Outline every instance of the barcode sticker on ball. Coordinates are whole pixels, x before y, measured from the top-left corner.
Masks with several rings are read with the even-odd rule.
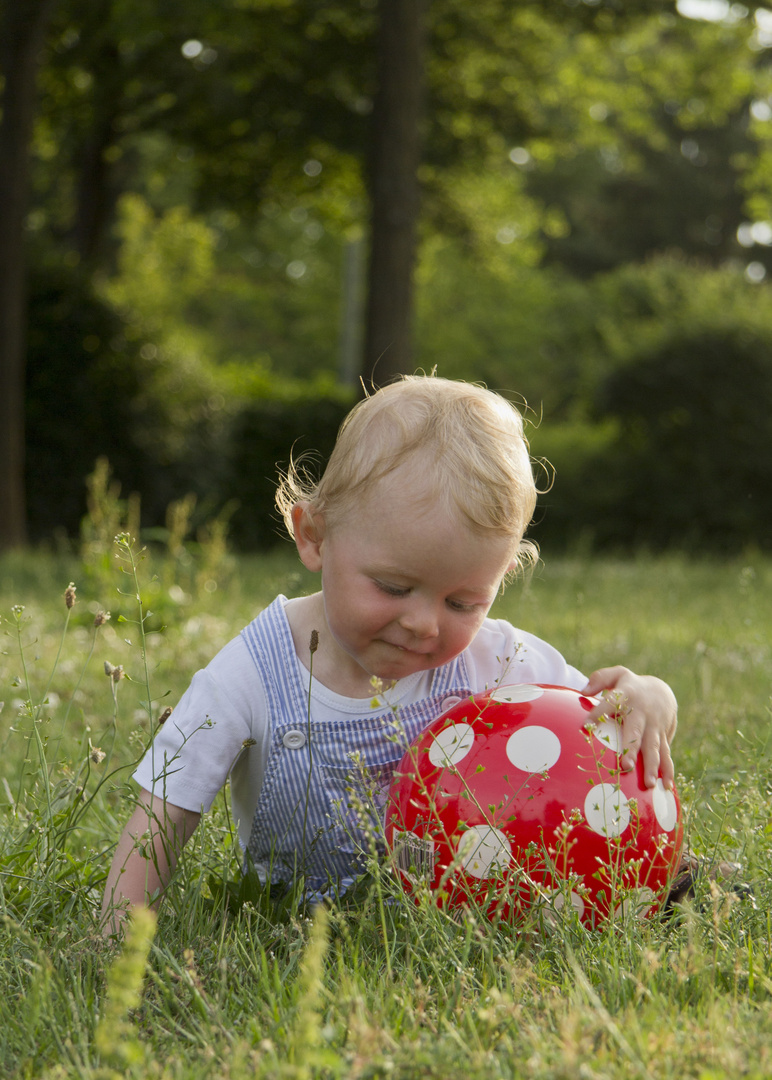
[[[398,832],[394,830],[393,839],[394,863],[398,869],[409,877],[416,877],[433,880],[435,871],[436,857],[435,845],[432,840],[407,831]]]

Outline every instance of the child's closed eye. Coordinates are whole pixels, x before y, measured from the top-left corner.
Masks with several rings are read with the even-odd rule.
[[[374,583],[379,590],[392,597],[402,597],[408,595],[410,591],[409,587],[401,586],[378,580],[375,580]]]
[[[465,613],[474,611],[479,605],[472,603],[465,603],[461,601],[452,599],[448,599],[446,602],[448,607],[455,612]]]

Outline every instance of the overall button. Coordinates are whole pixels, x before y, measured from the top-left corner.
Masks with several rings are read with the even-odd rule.
[[[462,699],[457,696],[449,696],[442,701],[441,706],[442,710],[445,711],[460,703]]]
[[[283,741],[284,746],[290,749],[300,749],[306,744],[306,736],[302,731],[294,730],[290,730],[284,734],[282,742]]]

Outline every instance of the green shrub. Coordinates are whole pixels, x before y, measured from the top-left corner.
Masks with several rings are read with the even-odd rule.
[[[189,494],[197,496],[196,524],[235,506],[231,528],[234,541],[243,549],[265,548],[275,544],[281,531],[272,511],[278,465],[287,466],[291,452],[316,451],[323,459],[329,455],[340,423],[355,399],[353,391],[339,389],[330,380],[307,383],[280,379],[237,363],[218,368],[191,357],[171,357],[140,335],[92,292],[87,284],[48,276],[37,279],[32,289],[27,388],[27,482],[30,534],[40,540],[58,531],[75,538],[88,508],[88,479],[100,459],[108,462],[116,487],[124,498],[139,493],[142,526],[149,536],[166,527],[166,507]]]
[[[529,533],[537,542],[563,548],[594,545],[599,524],[616,517],[619,494],[616,486],[609,483],[608,462],[613,459],[612,448],[616,442],[618,429],[615,421],[597,422],[578,420],[552,424],[545,422],[530,436],[531,452],[539,463],[536,473],[540,493],[534,520]]]
[[[712,270],[669,256],[598,277],[586,289],[595,329],[576,356],[573,389],[565,410],[547,410],[543,424],[532,436],[534,454],[546,456],[555,468],[555,484],[541,499],[533,536],[545,543],[571,547],[580,537],[583,544],[632,548],[643,546],[735,551],[749,545],[770,546],[772,518],[767,495],[772,477],[772,309],[767,286],[749,284],[735,266]]]
[[[555,471],[554,484],[541,498],[533,535],[538,540],[564,546],[581,543],[603,547],[669,547],[733,552],[752,546],[772,547],[772,410],[772,336],[737,327],[719,331],[681,331],[619,367],[598,384],[592,419],[563,425],[544,425],[532,439],[534,453],[547,457]]]
[[[87,507],[86,479],[98,458],[107,458],[123,493],[140,492],[144,523],[163,524],[167,504],[191,490],[215,503],[222,484],[224,410],[205,372],[180,364],[170,374],[156,346],[133,334],[129,325],[94,294],[88,282],[40,273],[32,283],[27,364],[26,419],[26,475],[29,528],[33,539],[47,538],[56,530],[75,536]]]
[[[48,275],[34,279],[31,290],[27,366],[26,419],[26,477],[29,527],[33,538],[45,537],[58,527],[75,534],[86,507],[85,478],[99,455],[108,457],[128,488],[145,488],[150,471],[148,456],[135,441],[131,419],[132,403],[141,390],[140,349],[130,348],[123,338],[121,320],[94,297],[83,283]]]
[[[608,449],[607,474],[616,495],[618,515],[615,521],[606,521],[598,536],[613,541],[634,539],[659,546],[674,544],[732,550],[752,543],[767,547],[772,543],[772,409],[772,334],[763,335],[746,328],[732,327],[722,330],[678,333],[658,347],[614,372],[600,386],[596,401],[597,416],[616,418],[619,431]]]
[[[278,471],[288,465],[291,455],[311,454],[310,462],[324,463],[332,450],[339,427],[355,400],[352,391],[312,385],[291,393],[269,398],[258,398],[243,405],[233,422],[228,463],[229,477],[226,496],[238,504],[231,522],[230,537],[241,550],[265,549],[275,544],[285,530],[274,508],[274,500]]]

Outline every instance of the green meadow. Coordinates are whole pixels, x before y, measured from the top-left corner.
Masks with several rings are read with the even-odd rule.
[[[6,555],[0,561],[0,814],[0,1075],[11,1078],[376,1078],[671,1078],[762,1077],[772,1074],[772,984],[770,714],[772,679],[772,560],[753,552],[723,561],[676,555],[624,558],[544,555],[537,571],[502,594],[493,612],[549,640],[583,671],[616,662],[666,678],[679,697],[679,728],[673,748],[689,847],[708,866],[727,860],[741,864],[737,881],[698,879],[695,896],[668,916],[620,917],[591,932],[567,912],[549,924],[499,925],[470,910],[462,916],[406,900],[391,873],[375,861],[351,897],[312,912],[295,899],[273,900],[242,875],[225,791],[188,846],[157,919],[140,912],[123,942],[103,940],[98,908],[112,847],[132,806],[131,764],[141,756],[164,709],[174,704],[193,673],[279,592],[293,596],[316,587],[287,548],[269,556],[233,557],[215,532],[193,546],[170,534],[150,552],[128,542],[86,544],[82,553]],[[68,609],[64,591],[75,584],[77,601]]]

